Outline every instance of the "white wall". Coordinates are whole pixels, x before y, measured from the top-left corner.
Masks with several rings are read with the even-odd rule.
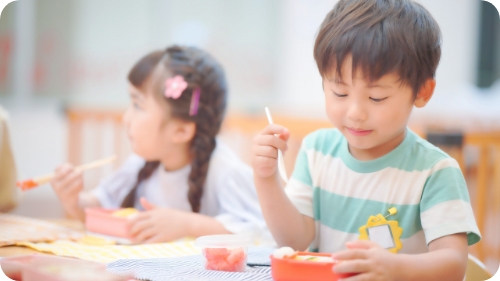
[[[282,37],[278,77],[278,94],[273,101],[281,111],[298,113],[306,115],[324,116],[322,92],[320,78],[312,55],[315,36],[322,21],[327,13],[337,1],[317,0],[313,1],[303,0],[290,0],[281,2],[283,16],[280,28]],[[461,85],[465,82],[474,84],[477,66],[477,50],[479,22],[479,0],[418,0],[431,13],[438,23],[443,34],[442,57],[436,75],[437,84],[436,95],[444,95],[448,97],[455,94],[457,85]],[[453,102],[453,98],[448,98],[448,102]]]

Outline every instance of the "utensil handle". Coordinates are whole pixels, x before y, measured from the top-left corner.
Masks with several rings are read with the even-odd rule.
[[[101,159],[88,163],[77,166],[77,167],[74,168],[79,171],[83,171],[99,167],[112,162],[116,160],[116,155],[115,155]],[[37,184],[33,186],[29,184],[29,187],[24,187],[23,190],[27,190],[46,183],[50,182],[50,180],[55,176],[54,172],[49,174],[43,175],[26,181],[30,181],[35,184]]]
[[[278,171],[281,177],[284,181],[286,183],[288,182],[288,178],[286,172],[284,161],[284,159],[282,151],[278,149]],[[273,121],[271,114],[268,108],[269,107],[265,107],[265,110],[269,124],[274,124]],[[280,136],[276,134],[275,136]]]

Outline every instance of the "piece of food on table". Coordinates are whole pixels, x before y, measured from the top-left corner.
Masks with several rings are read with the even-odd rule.
[[[202,253],[205,258],[205,269],[210,270],[214,270],[236,272],[244,272],[246,268],[247,254],[247,249],[251,242],[250,237],[241,235],[227,234],[222,235],[213,235],[203,236],[196,239],[196,246],[202,248]]]
[[[206,259],[205,269],[210,270],[215,270],[237,272],[241,272],[245,271],[246,265],[246,254],[244,248],[205,248],[202,252]]]

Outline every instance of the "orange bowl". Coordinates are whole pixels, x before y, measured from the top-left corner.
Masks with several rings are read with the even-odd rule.
[[[333,272],[332,268],[338,261],[326,262],[320,262],[303,260],[299,260],[288,258],[276,258],[271,254],[271,271],[273,280],[278,281],[308,281],[312,280],[319,281],[335,281],[339,279],[349,277],[356,274],[338,274]],[[304,255],[322,257],[331,257],[331,254],[325,253],[299,252],[298,255],[300,256]]]

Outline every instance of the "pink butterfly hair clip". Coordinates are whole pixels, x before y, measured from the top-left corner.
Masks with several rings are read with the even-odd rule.
[[[165,83],[165,94],[164,92],[165,97],[170,98],[177,99],[182,95],[183,91],[187,88],[188,84],[184,79],[184,77],[180,75],[176,75],[176,76],[168,78]]]

